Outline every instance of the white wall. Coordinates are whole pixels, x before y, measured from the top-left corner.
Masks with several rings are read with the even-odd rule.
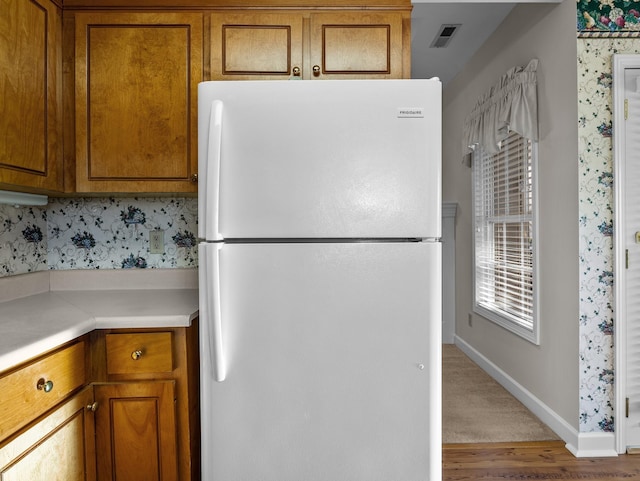
[[[457,202],[459,206],[456,228],[456,331],[458,337],[539,400],[571,427],[577,429],[579,422],[579,356],[578,175],[576,12],[576,0],[566,0],[560,4],[519,4],[511,13],[455,79],[447,84],[444,92],[443,197],[445,201]],[[538,58],[538,95],[540,139],[539,146],[540,320],[540,345],[536,346],[474,314],[471,326],[467,319],[472,307],[472,237],[471,170],[462,163],[462,127],[464,119],[480,96],[510,68],[517,65],[525,65],[533,58]]]

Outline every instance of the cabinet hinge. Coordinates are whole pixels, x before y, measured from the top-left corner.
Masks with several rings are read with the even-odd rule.
[[[625,251],[625,268],[628,269],[629,267],[629,251],[627,248]]]
[[[629,397],[625,398],[625,417],[628,418],[629,416]]]
[[[625,99],[624,102],[624,119],[627,120],[628,118],[628,99]]]

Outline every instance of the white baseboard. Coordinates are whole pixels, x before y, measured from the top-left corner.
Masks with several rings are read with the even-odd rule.
[[[564,441],[568,450],[577,457],[606,457],[617,456],[615,445],[615,437],[613,433],[598,432],[594,433],[580,433],[564,419],[544,403],[469,344],[456,335],[454,340],[454,344],[524,405]]]
[[[618,455],[615,446],[615,437],[614,433],[602,432],[589,432],[587,433],[578,433],[576,443],[571,443],[567,442],[566,447],[575,457],[614,457]]]

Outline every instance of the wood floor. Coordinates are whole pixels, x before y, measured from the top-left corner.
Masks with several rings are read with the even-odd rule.
[[[479,444],[448,444],[443,447],[443,481],[462,481],[545,480],[596,480],[601,481],[640,480],[640,455],[624,455],[608,458],[576,458],[565,448],[563,441],[548,441],[544,442]]]

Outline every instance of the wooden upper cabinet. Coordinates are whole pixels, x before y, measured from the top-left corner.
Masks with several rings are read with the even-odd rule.
[[[259,79],[286,79],[293,75],[296,68],[299,73],[302,69],[303,19],[300,14],[247,13],[216,13],[211,15],[211,77],[215,79],[236,80]]]
[[[201,13],[111,13],[77,12],[75,16],[75,156],[76,192],[196,192],[197,186],[193,176],[197,173],[197,85],[202,79],[203,17]]]
[[[327,13],[310,15],[310,52],[311,74],[313,78],[403,78],[405,74],[403,67],[403,24],[402,15],[398,13],[351,13]]]
[[[249,11],[242,11],[211,14],[211,67],[210,78],[215,80],[280,79],[401,78],[410,77],[410,23],[409,12],[356,10],[318,12],[311,10],[276,13]]]
[[[3,0],[0,12],[0,113],[0,186],[29,191],[63,191],[62,132],[62,15],[60,9],[48,0]]]
[[[197,85],[201,80],[384,78],[410,78],[410,0],[325,0],[273,0],[267,3],[242,0],[99,0],[4,0],[0,9],[0,70],[0,189],[48,193],[61,192],[94,193],[193,193],[197,191]]]

